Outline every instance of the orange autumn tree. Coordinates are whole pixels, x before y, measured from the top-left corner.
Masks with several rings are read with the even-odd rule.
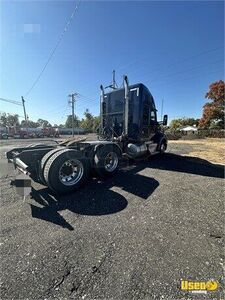
[[[205,97],[211,100],[211,102],[207,102],[203,107],[203,114],[201,120],[200,118],[199,126],[203,128],[224,128],[224,121],[225,93],[225,81],[221,80],[211,84],[209,87],[209,91],[207,93]]]

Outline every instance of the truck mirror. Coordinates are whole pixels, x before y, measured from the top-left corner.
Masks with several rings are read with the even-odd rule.
[[[168,121],[168,115],[164,115],[163,120],[163,125],[166,126]]]

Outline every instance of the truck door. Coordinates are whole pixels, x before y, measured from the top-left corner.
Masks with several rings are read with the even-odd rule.
[[[157,130],[157,118],[156,109],[152,107],[150,111],[150,116],[149,120],[150,118],[149,129],[149,137],[151,138],[156,134]]]
[[[146,98],[143,104],[143,108],[142,121],[142,136],[145,140],[146,139],[149,137],[150,131],[150,104],[147,98]]]
[[[140,113],[139,115],[140,108],[139,89],[139,87],[138,87],[130,90],[130,95],[129,114],[129,136],[135,139],[138,139],[140,135]]]
[[[157,120],[156,109],[154,105],[153,105],[148,97],[147,96],[143,104],[142,124],[142,136],[145,140],[149,140],[153,138],[157,131]]]

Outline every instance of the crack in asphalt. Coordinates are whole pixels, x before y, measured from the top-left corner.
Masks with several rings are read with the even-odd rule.
[[[155,157],[149,162],[137,164],[136,168],[128,166],[115,177],[101,183],[94,181],[73,195],[56,197],[60,201],[55,202],[50,191],[37,183],[31,183],[38,194],[49,201],[45,202],[41,197],[23,203],[13,187],[9,185],[10,179],[15,177],[6,168],[6,160],[0,166],[0,170],[10,174],[0,178],[1,210],[2,227],[1,260],[3,266],[2,299],[77,299],[182,299],[186,296],[180,290],[180,278],[191,278],[198,280],[213,278],[221,283],[221,288],[211,296],[216,299],[222,299],[222,263],[225,255],[221,254],[224,241],[222,229],[222,170],[220,166],[211,165],[196,158],[190,159],[179,155],[186,152],[186,146],[179,147],[159,160]],[[72,232],[63,229],[67,219],[76,229]],[[28,202],[38,207],[31,212]],[[123,205],[123,201],[127,201],[127,208]],[[156,181],[160,185],[153,185]],[[73,225],[79,220],[77,226]],[[63,218],[55,214],[60,214]]]
[[[67,269],[66,272],[65,271],[61,279],[58,283],[53,286],[53,289],[55,289],[59,288],[67,277],[71,274],[71,270]],[[64,267],[67,267],[67,262],[66,260]]]
[[[69,291],[69,296],[70,298],[81,297],[85,289],[85,288],[88,284],[93,278],[100,270],[104,264],[105,264],[106,260],[110,258],[112,254],[113,244],[112,246],[112,243],[99,260],[98,263],[90,267],[86,272],[80,279],[79,283],[72,282],[72,287]],[[65,261],[64,268],[67,268],[66,269],[61,277],[57,279],[57,283],[55,283],[50,287],[48,288],[44,294],[44,299],[48,299],[53,290],[58,290],[68,278],[72,273],[72,270],[76,268],[76,266],[72,266],[68,267],[68,263],[69,262]],[[54,278],[53,281],[55,281]]]
[[[112,256],[113,244],[111,244],[105,252],[101,259],[100,259],[98,264],[91,267],[91,270],[89,269],[80,281],[78,285],[77,286],[73,285],[73,287],[70,291],[70,296],[73,296],[74,292],[76,292],[76,296],[75,294],[74,297],[78,297],[82,295],[87,284],[88,285],[91,281],[96,275],[100,270],[107,260]]]
[[[71,273],[71,271],[67,269],[62,276],[58,281],[58,282],[54,284],[46,290],[44,294],[48,297],[48,295],[53,291],[51,290],[55,290],[57,289],[62,285],[65,280]],[[66,260],[64,267],[67,267],[67,262]],[[54,278],[53,281],[55,281]],[[46,299],[46,297],[43,298]]]
[[[66,273],[64,273],[60,281],[60,283],[59,281],[56,285],[55,284],[53,288],[56,289],[59,287],[60,287],[60,286],[64,281],[71,273],[70,270],[67,270]]]
[[[218,239],[221,239],[222,237],[222,235],[218,234],[210,234],[210,237]]]

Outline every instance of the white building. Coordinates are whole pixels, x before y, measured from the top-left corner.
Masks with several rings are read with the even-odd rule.
[[[185,134],[193,134],[197,133],[198,129],[197,129],[196,125],[191,126],[187,125],[189,126],[185,126],[181,128],[180,127],[180,131]]]

